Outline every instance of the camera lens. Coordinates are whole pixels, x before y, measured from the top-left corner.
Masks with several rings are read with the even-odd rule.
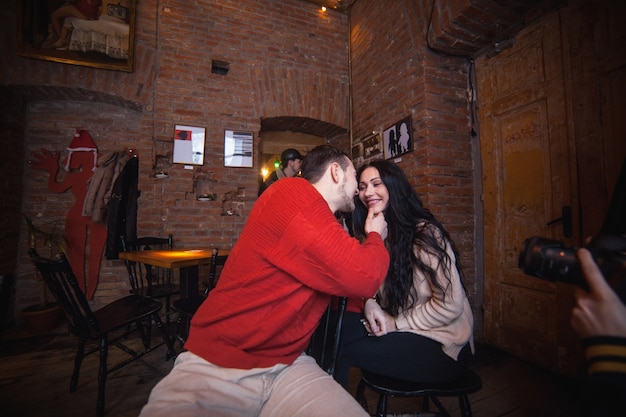
[[[576,257],[574,248],[565,247],[561,242],[545,238],[535,236],[525,240],[520,255],[518,262],[518,266],[526,274],[554,282],[559,281],[580,285],[583,281],[579,264]]]

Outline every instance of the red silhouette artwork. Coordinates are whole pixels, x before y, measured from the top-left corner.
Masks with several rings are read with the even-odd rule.
[[[67,244],[69,262],[83,291],[90,301],[93,297],[98,283],[101,261],[107,237],[107,230],[104,224],[94,223],[90,217],[82,215],[83,206],[89,183],[97,164],[97,148],[88,132],[84,130],[78,130],[68,148],[69,154],[64,164],[67,174],[62,182],[57,182],[56,178],[58,173],[60,153],[56,152],[52,153],[44,149],[33,154],[34,160],[28,161],[34,169],[46,170],[49,174],[48,185],[49,190],[55,193],[62,193],[71,189],[75,201],[66,216],[64,234]],[[88,265],[87,279],[85,279],[85,261]]]

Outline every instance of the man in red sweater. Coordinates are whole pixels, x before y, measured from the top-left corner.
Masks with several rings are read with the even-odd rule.
[[[266,190],[254,205],[244,228],[226,263],[216,287],[193,317],[185,352],[178,355],[173,371],[155,386],[140,416],[246,416],[283,417],[302,416],[368,416],[358,403],[304,352],[331,296],[368,297],[374,294],[385,279],[390,259],[382,242],[388,232],[383,213],[376,215],[370,210],[366,223],[367,238],[362,244],[348,235],[336,219],[334,212],[353,212],[357,185],[355,168],[346,154],[329,145],[321,145],[307,153],[302,166],[302,178],[285,178]]]

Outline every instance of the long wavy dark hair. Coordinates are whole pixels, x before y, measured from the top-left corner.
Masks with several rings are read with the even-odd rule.
[[[445,290],[450,283],[450,274],[451,268],[457,267],[463,283],[463,272],[455,246],[448,232],[429,210],[424,207],[419,196],[411,186],[404,172],[395,164],[385,160],[376,160],[358,168],[357,177],[359,181],[364,170],[369,167],[376,168],[389,193],[389,201],[384,213],[388,226],[388,235],[386,243],[390,256],[390,265],[385,282],[382,308],[394,316],[413,307],[418,299],[413,278],[413,267],[418,268],[429,280],[431,285],[439,289],[445,294]],[[353,216],[353,225],[355,237],[361,238],[365,237],[364,225],[368,210],[356,196],[355,210]],[[437,279],[436,264],[433,268],[415,255],[414,248],[420,253],[426,253],[438,259],[438,264],[443,270],[448,283],[442,283]],[[448,243],[454,252],[457,263],[453,264],[442,243]]]

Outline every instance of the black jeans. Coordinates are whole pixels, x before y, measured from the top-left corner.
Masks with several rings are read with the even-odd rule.
[[[458,378],[461,374],[471,353],[469,345],[464,347],[456,361],[444,353],[440,343],[426,337],[406,332],[391,332],[382,337],[368,336],[361,321],[362,315],[358,313],[346,312],[342,328],[341,345],[338,356],[335,379],[347,389],[349,382],[349,367],[356,367],[391,377],[408,381],[438,383],[446,382]]]

